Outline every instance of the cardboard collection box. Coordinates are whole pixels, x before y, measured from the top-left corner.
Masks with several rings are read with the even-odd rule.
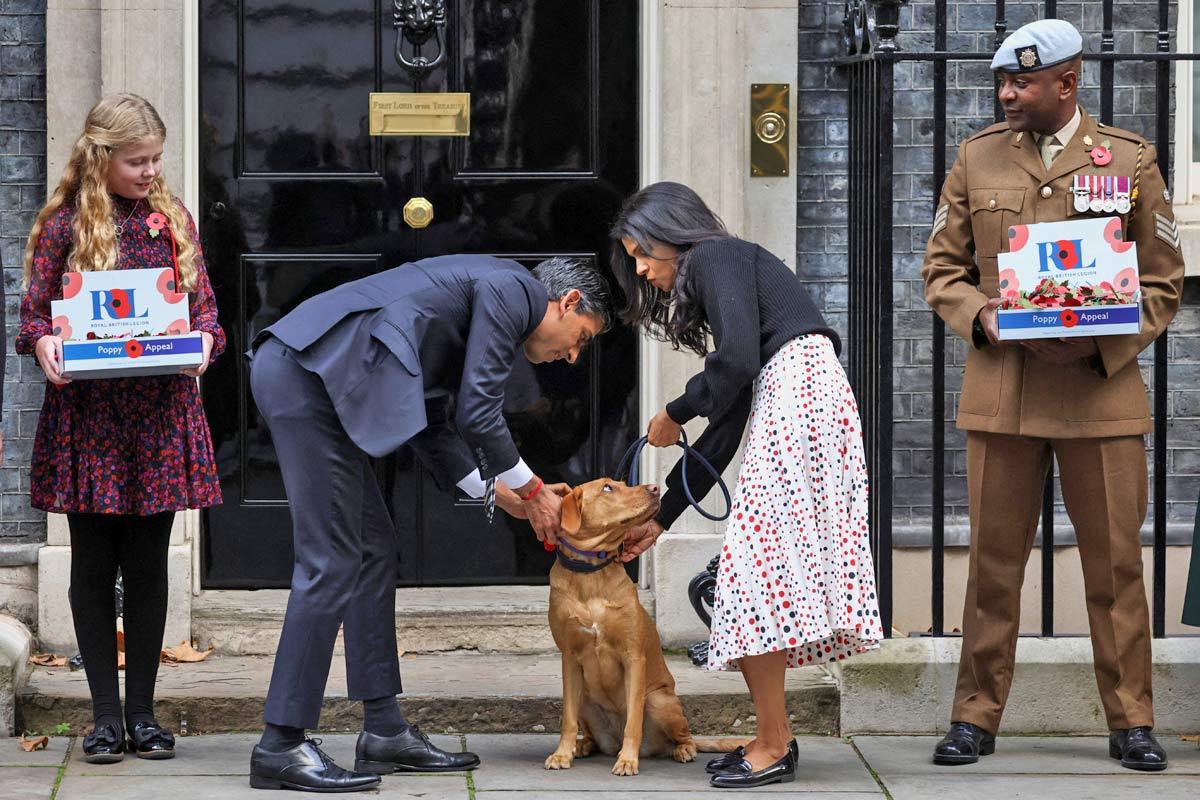
[[[1014,226],[1009,229],[1009,252],[998,255],[1000,297],[1005,301],[998,312],[999,339],[1004,340],[1133,334],[1140,332],[1140,290],[1136,243],[1125,241],[1120,217],[1099,217],[1068,221]]]
[[[174,270],[168,268],[65,273],[63,277],[63,300],[52,301],[52,331],[63,339],[63,376],[75,379],[106,378],[173,374],[201,364],[203,359],[202,333],[191,332],[187,295],[175,292]]]

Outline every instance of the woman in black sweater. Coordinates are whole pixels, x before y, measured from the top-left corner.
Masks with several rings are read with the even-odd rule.
[[[647,186],[627,201],[612,228],[614,273],[624,293],[623,319],[674,345],[705,357],[704,368],[648,425],[648,442],[661,448],[675,444],[685,423],[700,415],[710,422],[694,446],[722,471],[731,461],[750,422],[720,562],[709,652],[709,670],[741,669],[756,706],[758,737],[741,752],[709,762],[712,786],[736,788],[793,780],[797,755],[785,704],[784,680],[787,667],[840,660],[873,647],[882,638],[868,537],[866,472],[857,407],[837,357],[838,335],[827,326],[792,270],[761,247],[729,235],[720,220],[689,187],[667,182]],[[631,535],[624,558],[630,560],[649,548],[686,508],[679,464],[670,472],[658,517]],[[693,497],[702,498],[714,484],[700,469],[688,473]]]

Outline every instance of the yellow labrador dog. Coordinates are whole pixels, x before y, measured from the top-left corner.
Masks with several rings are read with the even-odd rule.
[[[665,660],[656,626],[639,601],[636,587],[616,556],[629,529],[650,520],[659,510],[659,487],[652,485],[630,486],[615,480],[600,479],[577,487],[563,499],[558,559],[550,572],[549,624],[555,641],[562,654],[563,706],[560,742],[544,763],[546,769],[570,769],[574,758],[586,756],[596,749],[617,759],[612,771],[615,775],[637,775],[640,756],[670,755],[679,763],[693,760],[698,750],[727,753],[748,740],[721,739],[697,741],[693,737]]]

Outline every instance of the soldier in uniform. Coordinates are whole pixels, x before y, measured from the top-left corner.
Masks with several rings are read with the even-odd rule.
[[[922,267],[928,304],[970,346],[956,423],[967,432],[967,465],[972,538],[963,624],[964,636],[950,730],[934,749],[935,764],[966,764],[992,752],[1013,675],[1023,576],[1036,531],[1044,482],[1053,454],[1059,465],[1063,498],[1076,532],[1082,564],[1096,676],[1108,725],[1110,755],[1131,769],[1162,770],[1168,757],[1152,735],[1151,635],[1139,537],[1147,505],[1147,470],[1144,435],[1153,429],[1147,395],[1136,357],[1164,331],[1178,308],[1184,272],[1179,237],[1153,146],[1137,134],[1101,124],[1076,104],[1083,41],[1076,28],[1061,20],[1040,20],[1018,29],[1004,41],[991,64],[1000,79],[999,98],[1007,119],[964,141],[943,188]],[[1010,225],[1061,221],[1107,214],[1122,217],[1125,241],[1136,241],[1141,285],[1141,332],[1137,334],[999,342],[996,319],[1001,294],[996,255],[1005,249]],[[1115,180],[1074,180],[1092,174]],[[1118,186],[1128,186],[1124,196],[1112,196]]]

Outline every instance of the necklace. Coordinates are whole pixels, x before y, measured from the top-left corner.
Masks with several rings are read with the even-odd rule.
[[[114,225],[115,234],[118,239],[122,236],[124,227],[129,221],[140,205],[140,199],[137,199],[133,208],[129,213],[125,220],[120,223]]]

